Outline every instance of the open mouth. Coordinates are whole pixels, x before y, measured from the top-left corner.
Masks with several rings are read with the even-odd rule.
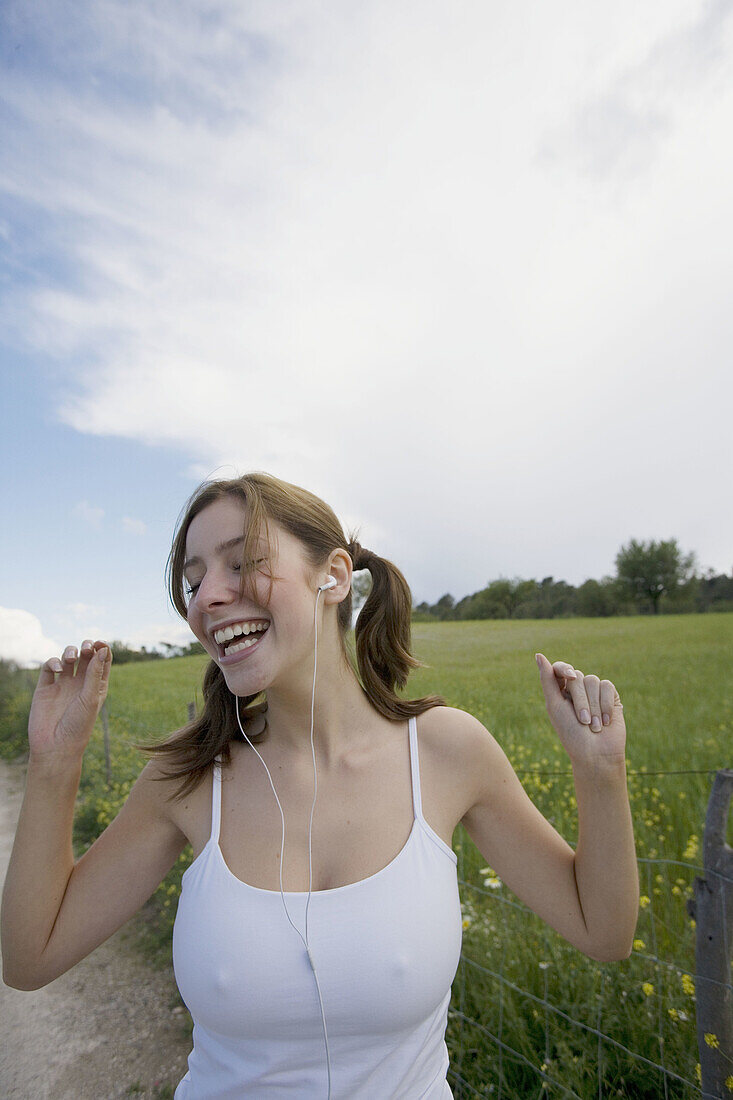
[[[256,620],[244,620],[240,622],[234,623],[214,632],[214,639],[218,646],[220,657],[230,656],[248,649],[257,644],[269,627],[269,621],[258,619]]]

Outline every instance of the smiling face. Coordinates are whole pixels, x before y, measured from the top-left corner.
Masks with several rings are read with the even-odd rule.
[[[254,561],[242,563],[242,547],[247,514],[244,504],[234,496],[226,496],[208,505],[192,519],[186,535],[186,563],[184,571],[188,589],[188,624],[199,642],[220,667],[230,690],[239,696],[253,695],[312,666],[313,622],[316,583],[302,543],[276,523],[270,523],[270,546],[261,538]],[[246,591],[241,592],[241,571],[243,564],[251,571]]]

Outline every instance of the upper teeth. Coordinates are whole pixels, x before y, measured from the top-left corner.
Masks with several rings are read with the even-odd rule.
[[[221,644],[232,639],[236,636],[242,634],[247,635],[256,631],[262,631],[266,630],[269,624],[262,621],[245,621],[233,624],[214,632],[214,638],[217,643]]]

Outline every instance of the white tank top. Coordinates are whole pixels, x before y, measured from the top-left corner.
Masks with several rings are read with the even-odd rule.
[[[330,1051],[332,1100],[448,1100],[453,1096],[445,1076],[449,1062],[445,1036],[451,987],[459,961],[463,931],[454,853],[422,818],[416,718],[409,719],[409,734],[414,822],[407,843],[389,864],[364,880],[312,893],[308,915],[309,942],[321,990]],[[221,770],[218,759],[213,769],[212,830],[208,843],[184,874],[173,934],[173,964],[178,987],[195,1023],[187,1073],[176,1089],[174,1100],[240,1100],[245,1097],[272,1100],[327,1100],[328,1074],[321,1013],[314,976],[302,940],[286,918],[280,893],[250,886],[231,873],[220,850]],[[284,891],[291,918],[303,934],[307,892]]]

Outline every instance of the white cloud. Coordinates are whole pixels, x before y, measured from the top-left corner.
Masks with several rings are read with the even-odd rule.
[[[141,536],[145,534],[147,529],[145,522],[139,519],[125,516],[122,520],[122,526],[124,531],[130,534]]]
[[[600,58],[605,61],[594,74],[589,73],[588,91],[574,113],[569,129],[547,134],[541,154],[549,160],[563,156],[576,157],[581,170],[603,182],[617,174],[625,176],[649,169],[659,155],[661,141],[673,138],[674,124],[681,116],[696,116],[706,92],[715,94],[717,82],[727,79],[730,53],[727,38],[733,9],[727,0],[710,0],[702,5],[685,3],[676,11],[651,8],[651,18],[656,24],[653,35],[630,35],[623,56],[615,55],[613,68],[608,71],[608,42]]]
[[[41,663],[51,657],[60,655],[62,648],[55,642],[44,635],[42,625],[36,616],[22,609],[0,608],[0,658],[13,661],[23,666]]]
[[[719,470],[727,427],[731,317],[725,297],[730,256],[733,86],[723,78],[731,57],[729,6],[720,2],[588,3],[562,18],[552,6],[372,0],[356,5],[160,3],[98,3],[13,7],[25,32],[55,47],[45,70],[0,72],[0,89],[8,106],[2,189],[45,216],[44,234],[74,278],[25,280],[5,299],[3,331],[70,366],[58,415],[76,431],[181,447],[197,469],[264,469],[308,486],[363,526],[364,543],[395,558],[422,593],[441,586],[459,554],[467,588],[501,572],[530,573],[541,541],[547,570],[576,581],[608,570],[620,541],[638,524],[678,522],[680,498],[689,501],[686,528],[711,541],[720,523],[712,473]],[[84,502],[86,523],[101,523],[102,511]]]
[[[88,604],[83,602],[75,602],[64,606],[55,621],[64,631],[67,638],[65,644],[79,645],[83,639],[88,638],[92,640],[105,638],[105,628],[101,625],[107,617],[107,610],[105,606]]]
[[[178,646],[187,646],[197,640],[187,625],[181,621],[172,620],[148,624],[133,631],[125,633],[123,640],[125,644],[135,649],[140,649],[143,645],[147,648],[160,648],[163,642]]]
[[[72,510],[72,515],[79,519],[90,527],[97,530],[101,528],[102,522],[104,515],[104,509],[93,506],[86,500],[82,500],[75,505]]]
[[[99,617],[103,615],[106,609],[102,606],[87,604],[82,602],[74,602],[66,605],[65,610],[73,621],[86,620]]]

